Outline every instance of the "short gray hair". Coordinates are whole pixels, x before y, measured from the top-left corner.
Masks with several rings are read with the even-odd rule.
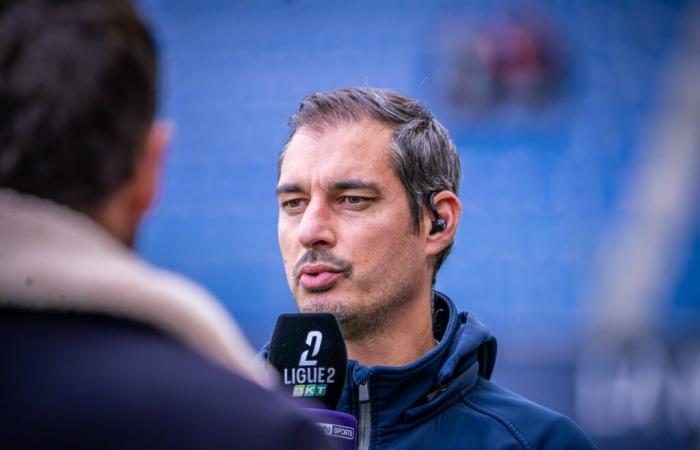
[[[367,87],[347,87],[324,93],[314,93],[303,99],[297,112],[291,116],[289,123],[291,130],[287,144],[299,128],[304,127],[320,132],[344,123],[351,123],[371,118],[393,129],[392,162],[394,171],[405,188],[413,217],[413,233],[420,232],[422,211],[431,193],[447,190],[457,194],[461,176],[461,167],[458,153],[445,128],[439,123],[422,103],[393,91]],[[452,243],[436,257],[433,284],[437,272],[452,248]],[[283,148],[278,163],[278,176],[281,169],[284,153]]]

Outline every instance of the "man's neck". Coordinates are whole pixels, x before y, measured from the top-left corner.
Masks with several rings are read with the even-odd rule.
[[[431,306],[429,295],[425,298],[409,303],[392,317],[390,323],[386,323],[384,327],[376,333],[357,340],[347,341],[348,356],[369,367],[377,365],[390,366],[404,366],[418,359],[432,349],[436,344],[433,333]]]

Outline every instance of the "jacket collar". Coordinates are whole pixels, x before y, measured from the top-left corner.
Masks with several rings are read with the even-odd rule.
[[[443,294],[434,291],[434,330],[439,343],[427,354],[410,364],[402,367],[390,367],[382,366],[366,367],[353,360],[349,362],[348,379],[337,409],[356,414],[359,408],[358,386],[367,380],[369,389],[373,421],[379,429],[391,427],[394,431],[406,426],[432,412],[457,401],[460,397],[459,393],[472,388],[480,376],[490,378],[495,362],[496,340],[481,324],[466,313],[458,313],[453,302]]]
[[[183,278],[148,265],[89,218],[59,204],[0,188],[0,307],[8,307],[52,311],[69,311],[104,314],[146,323],[212,360],[263,384],[268,382],[255,364],[254,354],[237,326],[215,299],[199,287]]]

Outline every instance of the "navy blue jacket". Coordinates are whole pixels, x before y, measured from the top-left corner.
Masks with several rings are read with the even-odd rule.
[[[337,410],[355,415],[358,420],[359,450],[391,450],[524,449],[595,449],[594,445],[569,418],[536,404],[501,387],[489,380],[495,364],[496,341],[486,328],[465,312],[458,313],[452,301],[436,291],[435,302],[434,333],[440,344],[418,360],[404,367],[366,367],[353,360],[349,361],[348,376]]]
[[[291,402],[213,363],[148,325],[107,316],[61,312],[46,312],[0,308],[0,449],[203,449],[314,449],[323,450],[329,448],[317,427],[303,416]]]
[[[594,445],[571,420],[562,415],[527,400],[489,381],[495,363],[496,342],[487,329],[466,313],[457,313],[454,304],[445,296],[436,292],[434,330],[440,344],[418,360],[404,367],[365,367],[351,360],[344,393],[339,404],[339,410],[357,415],[361,450],[397,449],[592,449]]]

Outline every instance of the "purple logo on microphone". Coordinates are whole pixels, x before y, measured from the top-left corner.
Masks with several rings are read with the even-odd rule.
[[[353,440],[355,437],[355,431],[353,428],[340,425],[325,423],[317,423],[322,430],[325,434],[334,437],[338,437],[350,440]]]

